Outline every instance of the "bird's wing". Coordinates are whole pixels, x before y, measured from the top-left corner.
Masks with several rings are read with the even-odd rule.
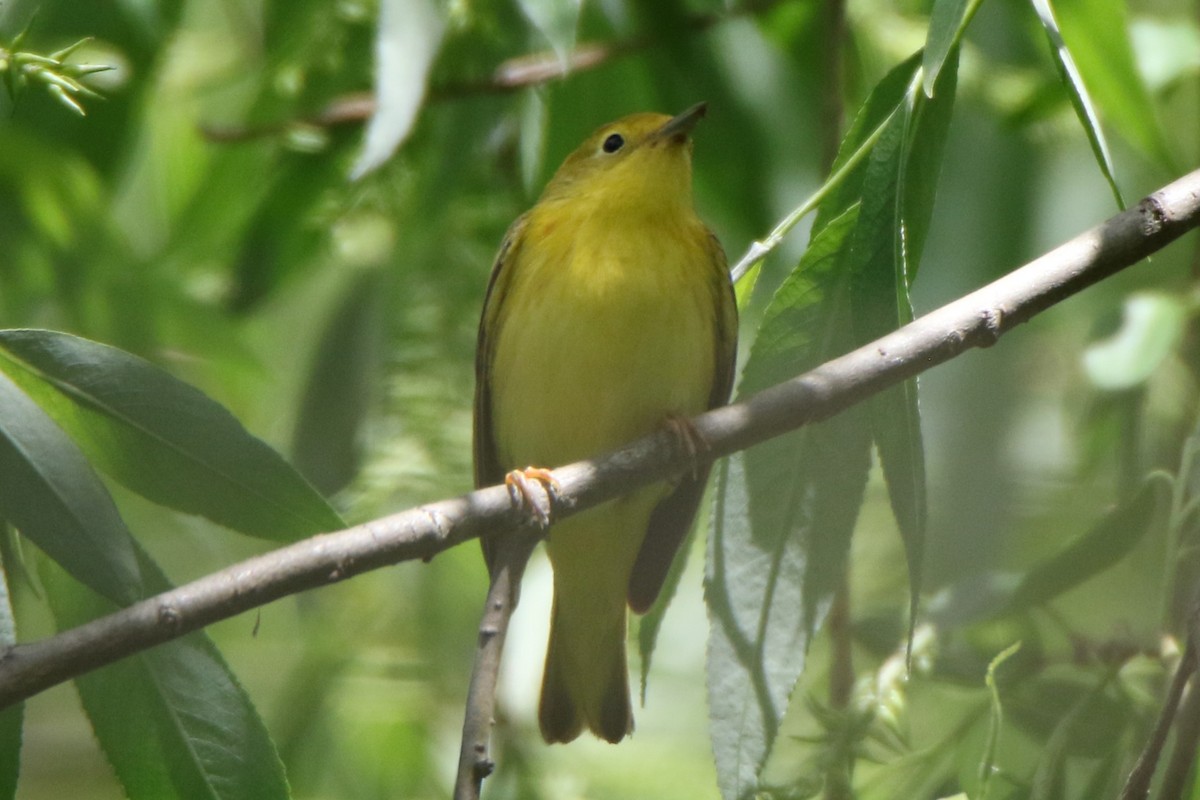
[[[474,482],[477,489],[503,481],[506,471],[499,461],[494,435],[490,393],[491,371],[501,312],[513,275],[516,257],[522,243],[527,217],[523,215],[515,221],[507,231],[495,260],[489,280],[479,327],[476,352],[473,439]],[[491,573],[495,549],[486,537],[481,540],[485,561]]]
[[[707,483],[710,467],[706,467],[694,476],[686,475],[672,492],[657,505],[650,518],[645,536],[632,570],[627,593],[628,605],[637,613],[644,613],[652,606],[661,590],[679,547],[688,534]],[[728,403],[734,380],[737,343],[737,308],[724,251],[710,230],[707,242],[709,261],[713,266],[711,276],[716,324],[714,328],[714,379],[708,402],[709,409]]]

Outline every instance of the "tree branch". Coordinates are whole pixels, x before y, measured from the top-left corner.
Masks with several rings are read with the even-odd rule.
[[[1160,249],[1200,223],[1200,174],[1199,170],[1175,181],[1131,208],[991,284],[918,319],[891,334],[759,394],[745,402],[707,412],[692,420],[696,429],[712,447],[707,456],[720,457],[831,415],[971,348],[991,346],[1002,334],[1051,306]],[[523,516],[514,510],[504,487],[496,486],[420,507],[334,533],[323,534],[247,560],[78,627],[39,641],[12,646],[0,654],[0,709],[101,666],[279,598],[403,561],[429,558],[465,540],[517,529]],[[672,435],[663,430],[601,457],[557,469],[556,518],[563,518],[609,499],[692,468],[692,457],[678,448]]]

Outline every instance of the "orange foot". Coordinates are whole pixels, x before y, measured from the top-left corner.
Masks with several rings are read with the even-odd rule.
[[[532,522],[543,528],[549,525],[551,517],[551,510],[561,486],[549,470],[530,466],[522,470],[512,470],[505,475],[505,484],[515,507],[526,509]],[[535,482],[543,491],[537,492],[534,487]]]
[[[664,420],[664,426],[676,439],[679,445],[687,455],[691,463],[691,474],[693,479],[699,479],[700,455],[711,450],[711,446],[708,442],[687,417],[670,413]]]

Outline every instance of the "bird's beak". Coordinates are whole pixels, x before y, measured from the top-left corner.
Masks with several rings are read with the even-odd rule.
[[[673,139],[681,144],[694,128],[701,118],[705,117],[707,110],[707,102],[701,102],[673,117],[654,133],[654,138],[660,140]]]

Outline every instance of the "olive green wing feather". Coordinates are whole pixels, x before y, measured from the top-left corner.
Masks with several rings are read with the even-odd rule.
[[[479,327],[476,352],[473,439],[474,483],[477,488],[493,485],[503,481],[507,470],[500,462],[494,435],[491,398],[491,369],[494,359],[494,351],[502,316],[501,312],[512,279],[516,257],[522,243],[527,217],[523,216],[515,221],[507,231],[495,260],[489,280]],[[485,560],[491,573],[495,547],[485,537],[481,542]]]
[[[662,500],[652,512],[642,544],[632,570],[627,592],[628,605],[637,613],[644,613],[652,606],[661,590],[677,551],[690,529],[707,483],[710,467],[706,467],[694,476],[686,475],[671,494]],[[714,332],[714,380],[708,401],[709,409],[728,403],[734,381],[737,341],[737,306],[724,253],[716,237],[709,231],[708,246],[715,319]]]

